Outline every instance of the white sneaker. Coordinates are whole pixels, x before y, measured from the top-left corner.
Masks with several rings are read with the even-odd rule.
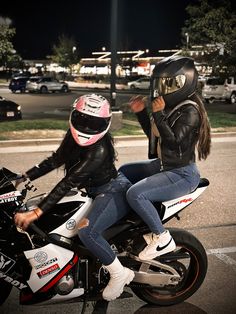
[[[168,230],[167,230],[159,235],[155,234],[152,234],[152,241],[145,247],[143,251],[140,252],[138,257],[142,260],[151,260],[157,257],[175,250],[176,246],[174,239],[173,239]],[[146,242],[150,242],[150,238],[149,233],[148,235],[146,235],[147,241],[144,236],[144,238]]]
[[[133,280],[135,275],[133,271],[128,268],[122,266],[118,260],[117,257],[114,262],[106,267],[110,274],[110,279],[108,284],[105,288],[102,294],[103,298],[108,301],[111,301],[119,297],[122,293],[125,285],[127,285]]]
[[[154,234],[150,233],[147,233],[149,234],[144,234],[143,237],[145,241],[147,244],[148,246],[150,244],[152,240],[152,235]]]

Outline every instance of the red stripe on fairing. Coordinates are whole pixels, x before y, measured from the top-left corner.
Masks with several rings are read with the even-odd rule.
[[[26,295],[20,294],[20,303],[23,304],[23,303],[28,301],[32,299],[33,298],[33,294],[31,293],[32,294],[28,294]]]
[[[78,257],[77,255],[73,258],[72,262],[69,262],[69,264],[54,278],[45,286],[39,291],[41,292],[45,292],[55,285],[57,281],[59,281],[78,261]]]

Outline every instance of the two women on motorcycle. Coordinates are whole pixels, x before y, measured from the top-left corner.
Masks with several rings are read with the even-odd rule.
[[[151,176],[144,171],[143,177],[148,177],[132,185],[129,179],[129,165],[122,167],[118,173],[115,167],[115,152],[112,139],[109,130],[111,119],[110,105],[104,97],[94,94],[82,96],[75,101],[70,117],[70,126],[58,150],[50,157],[26,172],[26,177],[33,180],[55,169],[64,165],[66,172],[65,176],[43,200],[34,211],[15,214],[15,224],[25,229],[30,224],[51,208],[74,187],[85,188],[94,198],[92,208],[86,219],[82,220],[79,229],[79,237],[84,244],[103,264],[110,274],[110,280],[103,292],[103,298],[109,301],[119,297],[125,285],[130,283],[134,277],[134,272],[122,265],[108,243],[102,235],[104,231],[127,214],[129,210],[127,202],[142,218],[149,227],[152,233],[144,236],[148,245],[139,255],[140,260],[149,260],[175,249],[175,243],[169,232],[164,229],[159,216],[152,204],[153,201],[162,201],[181,196],[194,190],[198,184],[200,177],[195,162],[195,148],[197,144],[199,157],[205,159],[209,153],[210,147],[209,125],[203,105],[196,93],[197,83],[197,73],[192,59],[181,57],[172,57],[163,60],[156,65],[153,74],[153,83],[152,119],[151,121],[143,98],[138,96],[131,99],[131,108],[137,115],[139,121],[150,141],[155,140],[155,154],[149,155],[153,158],[160,157],[162,162],[162,171],[156,170]],[[157,147],[161,149],[161,155],[156,154]],[[144,169],[150,169],[148,164]],[[136,168],[135,172],[141,171]]]

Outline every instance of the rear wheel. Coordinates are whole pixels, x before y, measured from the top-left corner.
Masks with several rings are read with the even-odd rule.
[[[205,100],[207,101],[205,102],[212,104],[214,102],[214,98],[210,98]]]
[[[12,285],[3,280],[0,280],[0,292],[1,290],[0,297],[0,305],[2,305],[6,300],[10,294],[12,289]]]
[[[147,288],[141,288],[131,287],[134,293],[141,299],[148,303],[157,305],[166,306],[176,304],[182,302],[194,294],[198,290],[205,278],[207,270],[207,256],[205,250],[199,240],[190,233],[186,231],[178,229],[169,229],[176,243],[177,247],[175,251],[157,258],[156,260],[173,268],[177,271],[180,276],[180,280],[177,284],[160,287],[153,287],[147,286]],[[163,269],[158,268],[155,266],[149,266],[149,272],[159,272],[164,273]]]
[[[41,93],[47,93],[48,91],[47,87],[46,86],[42,86],[40,90]]]
[[[231,104],[235,104],[236,102],[236,93],[232,93],[230,97],[230,102]]]

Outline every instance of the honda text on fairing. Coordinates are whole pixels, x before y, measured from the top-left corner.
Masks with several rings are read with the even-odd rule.
[[[28,211],[33,210],[44,196],[43,194],[30,198],[26,201],[27,191],[35,189],[30,182],[26,183],[24,188],[21,192],[15,188],[14,183],[20,176],[3,167],[0,172],[0,304],[4,304],[10,293],[13,286],[20,291],[19,303],[23,305],[59,303],[68,302],[81,302],[99,300],[102,296],[102,291],[109,280],[109,275],[103,268],[99,260],[81,244],[77,234],[80,220],[87,215],[93,200],[83,191],[73,189],[61,200],[57,204],[54,209],[40,218],[37,222],[24,231],[14,224],[14,216],[16,212]],[[197,238],[187,231],[175,228],[170,230],[177,246],[175,251],[159,257],[154,260],[142,261],[137,257],[139,253],[146,245],[148,238],[143,236],[150,232],[141,218],[131,211],[129,215],[108,229],[104,235],[122,263],[135,272],[135,277],[129,286],[138,297],[147,303],[164,306],[176,304],[184,301],[196,292],[204,280],[207,270],[207,258],[205,250]],[[178,213],[193,202],[207,187],[209,183],[207,179],[201,179],[199,186],[195,191],[188,195],[155,205],[164,224],[174,217],[178,217]]]

